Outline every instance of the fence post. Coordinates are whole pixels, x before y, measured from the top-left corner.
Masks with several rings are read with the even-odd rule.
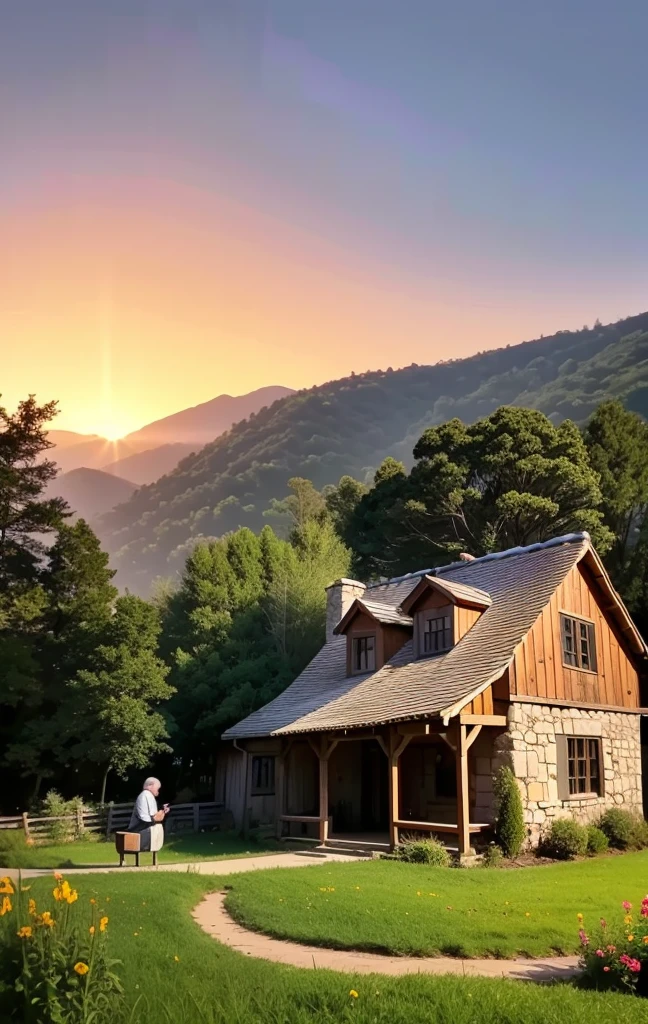
[[[76,809],[76,821],[77,839],[82,835],[84,830],[83,813],[83,809],[82,805],[78,805]]]
[[[193,832],[199,832],[200,828],[200,804],[196,803],[193,807]]]
[[[25,833],[25,840],[30,838],[29,826],[28,821],[28,816],[27,812],[23,812],[22,816],[24,833]]]
[[[106,833],[106,838],[109,838],[111,833],[113,803],[112,800],[108,806],[107,816]]]

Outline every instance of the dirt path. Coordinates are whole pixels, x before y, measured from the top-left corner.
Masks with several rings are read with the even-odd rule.
[[[226,893],[209,894],[193,911],[193,916],[199,926],[215,939],[240,953],[278,963],[309,969],[329,969],[348,973],[400,975],[413,974],[452,974],[466,976],[502,977],[541,982],[569,979],[577,973],[577,957],[564,957],[508,960],[480,959],[392,957],[379,954],[328,949],[275,939],[247,929],[238,924],[231,918],[224,905]]]

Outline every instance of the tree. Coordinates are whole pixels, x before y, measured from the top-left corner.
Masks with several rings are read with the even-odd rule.
[[[74,738],[70,748],[71,756],[101,765],[103,772],[100,801],[104,802],[108,774],[112,769],[123,778],[132,767],[144,769],[154,755],[171,749],[165,741],[168,735],[165,719],[156,708],[173,695],[174,689],[165,681],[169,671],[156,653],[160,624],[156,608],[136,596],[127,595],[116,599],[114,615],[105,631],[105,642],[96,649],[94,668],[80,670],[70,686],[70,698],[66,709],[69,715],[69,731]]]
[[[288,480],[288,487],[292,493],[280,500],[272,499],[268,510],[267,515],[282,518],[288,521],[291,529],[300,529],[312,520],[322,522],[326,516],[326,502],[324,497],[314,486],[311,480],[299,477],[294,477]]]
[[[332,485],[323,489],[322,493],[324,497],[327,511],[339,536],[345,536],[356,508],[363,496],[367,494],[369,487],[349,475],[345,475],[340,478],[337,486]]]
[[[45,426],[57,412],[57,402],[51,402],[39,407],[33,395],[21,401],[16,412],[10,415],[4,407],[0,407],[0,594],[15,586],[22,587],[37,580],[41,561],[46,551],[42,537],[58,528],[70,513],[67,504],[60,498],[44,499],[42,494],[47,484],[56,476],[57,470],[53,462],[41,457],[54,446],[47,438]]]
[[[466,552],[477,556],[500,549],[531,543],[576,530],[589,530],[602,553],[608,549],[613,538],[598,508],[602,500],[597,473],[591,468],[583,439],[576,425],[567,419],[557,427],[539,411],[512,407],[503,407],[469,427],[457,419],[425,431],[414,448],[415,465],[407,478],[400,465],[385,465],[373,491],[358,504],[347,538],[356,553],[356,569],[366,575],[409,570]]]

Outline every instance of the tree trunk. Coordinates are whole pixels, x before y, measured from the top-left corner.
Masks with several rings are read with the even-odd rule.
[[[103,775],[101,793],[100,800],[100,804],[102,807],[105,803],[105,796],[106,792],[107,778],[108,774],[111,769],[111,765],[108,765]]]
[[[31,800],[32,804],[36,802],[40,789],[42,782],[43,775],[39,772],[36,776],[36,780]]]

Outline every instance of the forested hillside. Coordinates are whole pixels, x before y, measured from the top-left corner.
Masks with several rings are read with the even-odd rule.
[[[318,487],[337,482],[344,473],[365,479],[390,453],[411,464],[413,446],[425,428],[456,416],[469,423],[506,403],[538,408],[557,422],[569,416],[582,424],[603,398],[620,396],[628,407],[643,412],[648,402],[648,317],[647,313],[609,325],[556,335],[459,360],[356,375],[296,393],[240,423],[199,452],[186,458],[173,473],[143,489],[100,521],[99,532],[118,571],[117,583],[144,594],[155,577],[176,575],[196,538],[219,536],[242,525],[260,530],[270,501],[285,494],[290,477],[305,476]]]

